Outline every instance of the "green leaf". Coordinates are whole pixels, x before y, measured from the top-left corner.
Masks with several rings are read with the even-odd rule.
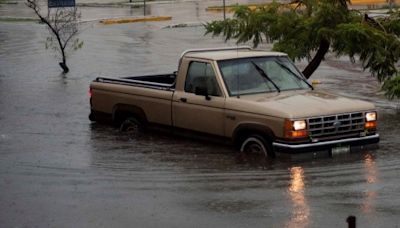
[[[273,42],[273,50],[286,52],[293,61],[311,57],[319,50],[321,41],[329,42],[331,51],[338,56],[348,55],[351,62],[355,62],[356,58],[360,60],[365,70],[369,70],[380,81],[386,84],[385,88],[389,88],[386,82],[391,83],[390,79],[396,76],[399,71],[396,65],[400,58],[400,12],[394,12],[389,17],[374,19],[366,16],[358,11],[348,9],[349,0],[293,0],[299,7],[295,8],[283,3],[274,2],[268,5],[253,10],[245,6],[237,6],[233,18],[222,21],[215,21],[205,24],[206,34],[212,34],[212,36],[223,36],[227,40],[234,39],[239,43],[252,42],[255,47],[261,43],[268,42]]]
[[[388,99],[400,98],[400,75],[396,75],[398,76],[392,78],[385,81],[381,89],[385,91],[385,95],[389,98]]]

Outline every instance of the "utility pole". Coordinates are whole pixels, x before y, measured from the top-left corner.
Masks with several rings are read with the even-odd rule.
[[[393,10],[393,8],[394,0],[389,0],[389,7],[391,13]]]
[[[226,18],[226,7],[225,0],[223,0],[223,15],[224,21]]]
[[[146,16],[146,0],[144,0],[144,8],[143,6],[144,10],[144,16]]]

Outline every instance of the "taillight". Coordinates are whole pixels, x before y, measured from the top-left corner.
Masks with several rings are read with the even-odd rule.
[[[92,88],[89,88],[88,95],[91,99],[92,96]]]

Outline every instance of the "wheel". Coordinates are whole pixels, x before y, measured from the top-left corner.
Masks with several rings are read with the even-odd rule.
[[[92,113],[90,113],[88,117],[90,121],[96,121],[95,115]]]
[[[240,152],[247,154],[263,155],[263,156],[272,158],[276,156],[275,155],[272,148],[272,143],[268,141],[263,137],[259,135],[251,135],[246,138],[243,141],[241,145]]]
[[[140,122],[137,118],[133,117],[128,117],[122,122],[120,126],[120,130],[121,132],[125,132],[129,134],[135,135],[140,133],[143,132],[144,128],[143,123]]]

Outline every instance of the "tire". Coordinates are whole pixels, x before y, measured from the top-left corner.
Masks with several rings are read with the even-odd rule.
[[[263,137],[259,135],[250,135],[243,140],[241,144],[240,151],[241,152],[247,154],[251,154],[262,155],[266,158],[268,157],[273,158],[275,157],[275,153],[273,151],[272,143]]]
[[[120,130],[121,132],[125,132],[131,135],[136,135],[142,133],[144,130],[144,124],[136,118],[134,117],[128,117],[122,122],[120,126]]]
[[[92,113],[90,113],[88,117],[90,121],[94,122],[95,121],[96,121],[95,115]]]

